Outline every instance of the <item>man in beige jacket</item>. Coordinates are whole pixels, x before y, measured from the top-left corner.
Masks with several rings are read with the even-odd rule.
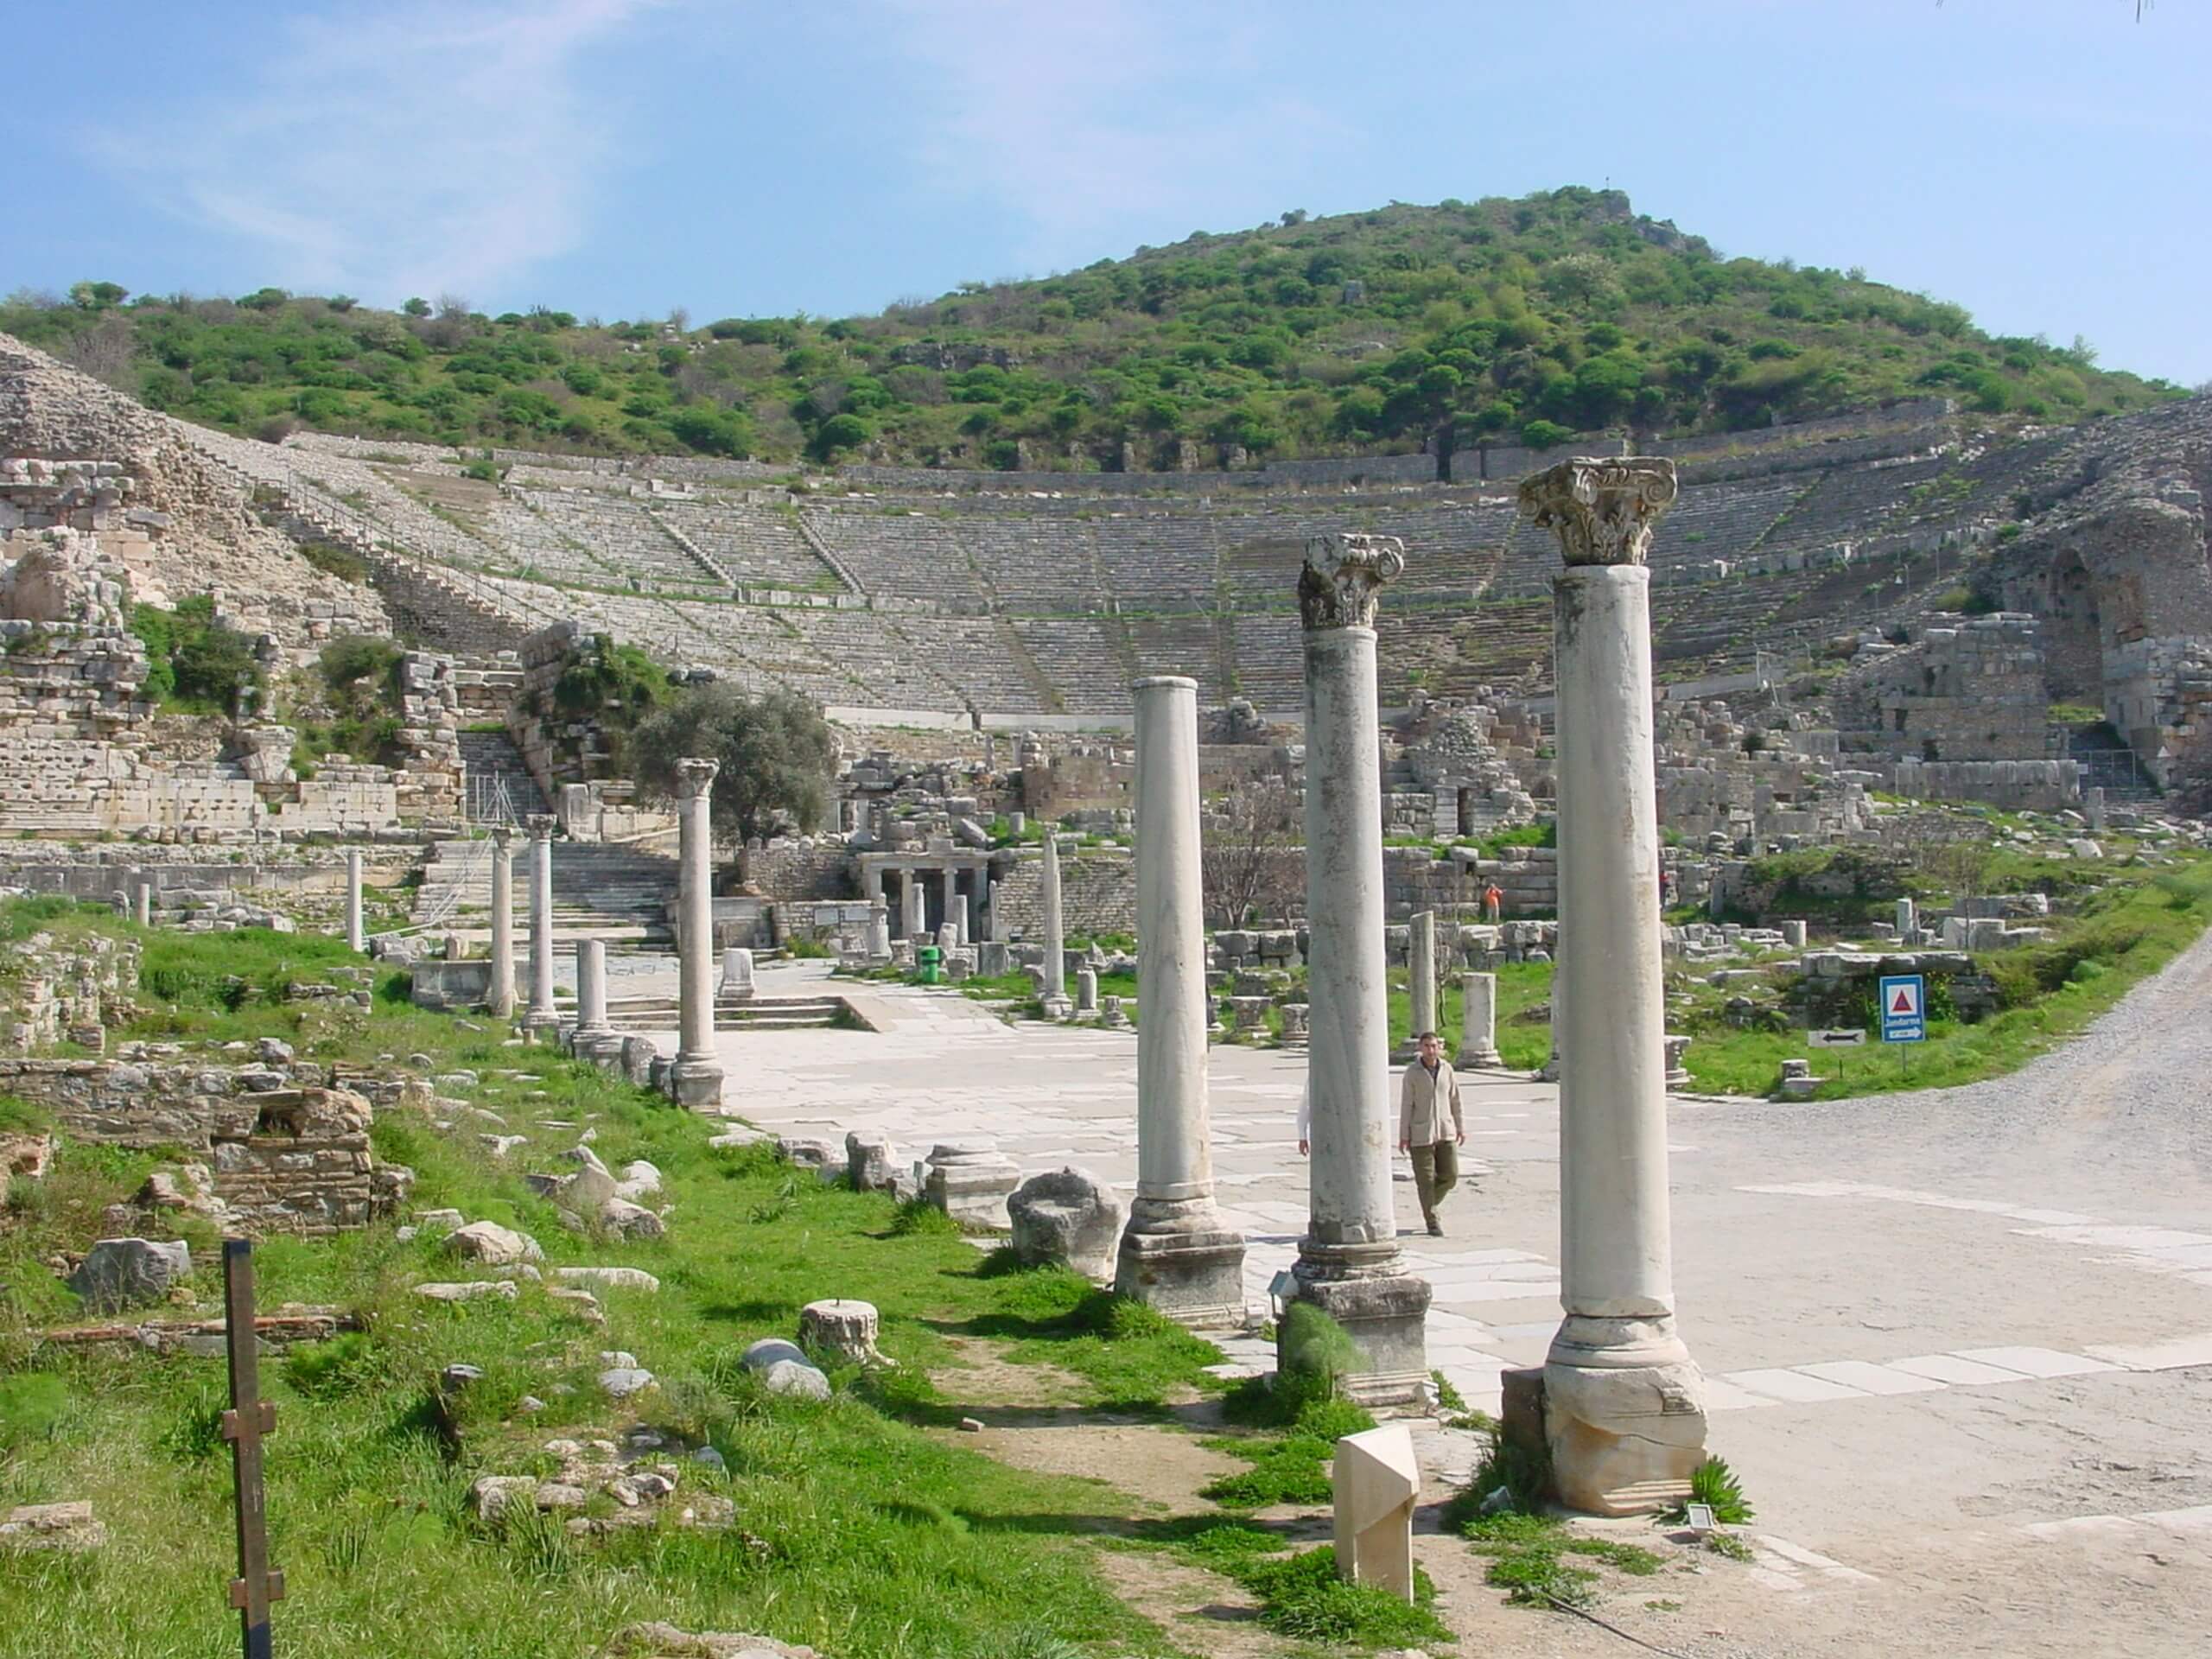
[[[1427,1031],[1419,1035],[1417,1058],[1405,1070],[1402,1081],[1399,1131],[1399,1149],[1409,1153],[1420,1204],[1429,1236],[1444,1236],[1437,1209],[1458,1180],[1458,1150],[1465,1138],[1459,1090],[1454,1073],[1443,1059],[1437,1033]]]

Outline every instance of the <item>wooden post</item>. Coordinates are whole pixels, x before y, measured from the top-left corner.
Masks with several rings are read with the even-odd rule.
[[[257,1348],[251,1244],[241,1237],[224,1240],[226,1319],[232,1407],[222,1417],[222,1434],[232,1444],[239,1574],[230,1584],[230,1601],[241,1612],[244,1659],[272,1659],[269,1605],[284,1597],[283,1573],[268,1567],[262,1440],[275,1427],[274,1407],[258,1397]]]

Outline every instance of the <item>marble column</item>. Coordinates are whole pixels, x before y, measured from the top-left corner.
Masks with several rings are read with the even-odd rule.
[[[524,1018],[525,1028],[534,1031],[557,1027],[558,1019],[554,994],[554,959],[552,878],[552,839],[556,822],[551,815],[531,814],[526,823],[533,842],[531,885],[529,1000]]]
[[[1408,929],[1408,981],[1410,1021],[1403,1058],[1413,1058],[1420,1033],[1437,1030],[1439,1000],[1436,970],[1436,932],[1434,912],[1423,911],[1410,916]]]
[[[1410,1403],[1426,1398],[1427,1282],[1407,1273],[1396,1235],[1390,1161],[1396,1134],[1389,1074],[1379,729],[1375,614],[1380,588],[1404,569],[1403,543],[1395,537],[1344,532],[1309,538],[1299,585],[1304,646],[1306,755],[1305,823],[1309,934],[1309,1070],[1312,1148],[1308,1227],[1294,1269],[1297,1300],[1315,1305],[1344,1328],[1362,1352],[1364,1369],[1343,1381],[1347,1393],[1365,1404]]]
[[[1061,874],[1057,847],[1057,836],[1049,827],[1043,836],[1042,894],[1044,914],[1043,1007],[1047,1018],[1066,1019],[1073,1010],[1065,987],[1065,956]]]
[[[908,868],[903,872],[902,912],[902,937],[918,944],[925,942],[924,936],[926,931],[925,899],[921,873],[918,869]]]
[[[953,928],[956,935],[956,944],[965,942],[957,938],[961,924],[959,916],[961,903],[958,892],[958,873],[956,868],[948,868],[941,874],[941,926]]]
[[[1240,1326],[1243,1321],[1243,1236],[1226,1225],[1216,1205],[1211,1162],[1208,1083],[1206,946],[1204,928],[1196,681],[1162,676],[1135,683],[1136,763],[1136,920],[1143,1019],[1138,1032],[1138,1187],[1116,1257],[1116,1290],[1194,1326]],[[1078,976],[1095,1007],[1096,976],[1086,967]]]
[[[359,849],[348,849],[346,855],[346,934],[349,948],[357,952],[365,951],[367,944],[364,917],[362,854]]]
[[[154,887],[152,880],[142,877],[134,877],[131,897],[134,920],[140,927],[149,927],[152,922],[152,900]]]
[[[600,939],[585,939],[576,942],[578,1002],[573,1049],[578,1058],[594,1058],[611,1042],[619,1049],[620,1038],[613,1030],[607,1014],[605,944]]]
[[[1497,980],[1492,973],[1472,973],[1460,976],[1463,1006],[1462,1038],[1452,1064],[1460,1070],[1494,1070],[1502,1068],[1502,1058],[1495,1042],[1495,1020]]]
[[[719,763],[710,759],[683,759],[677,762],[679,789],[679,1049],[670,1073],[671,1094],[681,1105],[709,1108],[720,1103],[723,1074],[714,1045],[714,951],[712,912],[711,787]]]
[[[888,908],[885,898],[879,893],[870,899],[868,928],[867,956],[872,963],[887,962],[891,956],[891,944]]]
[[[1678,493],[1671,461],[1573,459],[1522,482],[1521,511],[1559,535],[1567,569],[1554,582],[1559,912],[1560,1094],[1561,1297],[1565,1316],[1544,1366],[1545,1425],[1560,1497],[1572,1508],[1612,1515],[1659,1509],[1680,1497],[1706,1451],[1705,1381],[1675,1329],[1671,1268],[1657,820],[1647,557],[1654,524]]]
[[[498,1019],[509,1020],[514,1015],[515,993],[512,878],[512,826],[499,823],[491,828],[491,967],[486,1001],[490,1013]]]

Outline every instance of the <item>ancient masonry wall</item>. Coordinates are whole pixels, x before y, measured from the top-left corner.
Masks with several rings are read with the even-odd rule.
[[[118,940],[98,935],[66,942],[47,933],[38,933],[10,949],[8,961],[0,966],[0,1027],[9,1047],[19,1052],[67,1039],[95,1048],[104,1046],[105,1027],[123,1014],[137,987],[141,948],[135,940]]]
[[[853,898],[860,892],[854,856],[840,840],[780,841],[746,849],[741,858],[741,878],[747,886],[779,901],[832,900]]]
[[[251,1230],[319,1235],[364,1226],[387,1209],[391,1183],[379,1182],[369,1141],[372,1107],[365,1097],[344,1089],[292,1085],[283,1073],[270,1071],[62,1060],[0,1059],[0,1094],[14,1095],[47,1109],[61,1132],[75,1138],[138,1149],[175,1148],[212,1166],[214,1196]]]
[[[2047,756],[2050,697],[2037,621],[2028,614],[2002,613],[1945,627],[1929,628],[1914,645],[1877,657],[1854,687],[1838,700],[1840,715],[1849,721],[1847,741],[1850,748],[1931,761],[2037,760]]]
[[[1061,856],[1064,930],[1069,937],[1134,934],[1136,925],[1135,861],[1127,849],[1089,848],[1071,850],[1064,845]],[[992,866],[993,920],[1001,937],[1037,942],[1045,937],[1041,853],[1027,850],[1005,861],[995,858]]]

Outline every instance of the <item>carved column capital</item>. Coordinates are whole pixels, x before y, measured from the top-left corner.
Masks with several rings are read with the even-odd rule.
[[[1303,626],[1309,631],[1349,627],[1373,627],[1380,587],[1402,574],[1407,565],[1403,540],[1396,537],[1357,532],[1331,532],[1308,538],[1298,588]]]
[[[557,827],[557,817],[550,814],[531,814],[527,817],[526,826],[532,839],[539,843],[550,843]]]
[[[699,799],[707,795],[719,770],[719,761],[706,758],[683,758],[676,762],[679,795],[685,800]]]
[[[1522,480],[1519,493],[1520,511],[1540,528],[1551,528],[1559,538],[1567,565],[1645,565],[1656,522],[1678,495],[1675,463],[1662,457],[1573,458]]]
[[[511,850],[514,835],[513,825],[509,823],[498,823],[490,827],[490,836],[498,850],[504,854]]]

